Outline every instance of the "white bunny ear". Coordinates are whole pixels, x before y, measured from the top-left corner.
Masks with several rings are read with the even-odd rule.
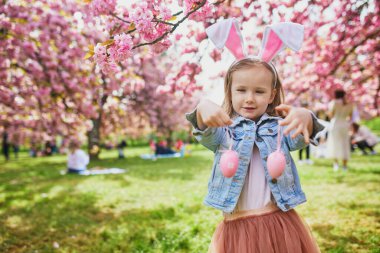
[[[268,62],[270,61],[279,53],[285,48],[288,47],[294,51],[298,51],[301,47],[303,41],[304,33],[304,27],[300,24],[289,22],[283,22],[278,24],[266,27],[263,36],[262,47],[259,56],[263,61]]]
[[[245,56],[243,45],[243,40],[239,26],[238,21],[234,18],[230,18],[218,22],[207,28],[206,32],[208,36],[218,49],[222,49],[224,46],[228,48],[231,53],[238,59],[244,58]]]

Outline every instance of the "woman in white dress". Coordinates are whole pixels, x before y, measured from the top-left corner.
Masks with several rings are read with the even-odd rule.
[[[342,160],[343,170],[347,170],[347,162],[350,156],[350,137],[349,135],[350,121],[352,117],[353,109],[353,105],[347,102],[345,96],[345,92],[342,90],[335,90],[335,100],[331,101],[329,105],[329,115],[331,119],[327,142],[328,150],[328,156],[334,159],[334,163],[333,168],[335,172],[339,169],[339,165],[338,160]]]

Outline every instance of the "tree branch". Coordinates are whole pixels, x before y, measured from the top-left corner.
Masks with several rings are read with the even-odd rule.
[[[161,20],[157,19],[153,19],[152,21],[157,23],[161,23],[172,26],[175,26],[175,24]]]
[[[145,43],[142,43],[137,45],[132,48],[133,49],[144,46],[149,45],[155,44],[156,43],[164,39],[169,33],[173,33],[179,25],[183,22],[192,14],[202,7],[203,7],[206,2],[206,0],[203,0],[198,6],[188,13],[188,14],[175,24],[171,30],[166,32],[162,35],[153,41]]]
[[[123,22],[130,24],[131,22],[124,19],[120,17],[113,13],[110,14],[110,15]]]

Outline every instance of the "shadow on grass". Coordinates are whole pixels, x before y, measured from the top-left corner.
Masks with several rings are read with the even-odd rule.
[[[44,199],[22,208],[13,208],[7,213],[0,215],[0,229],[1,235],[0,252],[52,252],[59,247],[62,252],[189,252],[191,238],[200,231],[195,227],[185,233],[179,228],[169,226],[190,213],[199,212],[199,207],[188,207],[184,210],[180,208],[166,207],[151,210],[139,209],[117,212],[109,208],[97,208],[97,198],[96,194],[79,193],[69,189],[52,198]]]
[[[355,211],[359,213],[363,214],[366,216],[370,216],[374,217],[377,222],[380,223],[380,204],[376,204],[351,202],[341,202],[337,201],[336,204],[338,206],[345,210]]]
[[[314,224],[312,227],[313,232],[319,234],[319,236],[323,238],[325,242],[323,245],[319,245],[321,249],[322,248],[325,248],[330,249],[326,252],[335,253],[343,253],[347,252],[346,249],[347,242],[351,242],[355,243],[355,241],[359,241],[354,237],[350,237],[339,236],[333,233],[333,231],[335,228],[333,225],[329,224]],[[325,252],[327,251],[323,251],[321,252]]]

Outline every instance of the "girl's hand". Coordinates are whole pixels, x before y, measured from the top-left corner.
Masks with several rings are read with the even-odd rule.
[[[205,99],[200,102],[197,107],[197,119],[198,127],[202,130],[206,128],[207,127],[217,127],[226,126],[232,124],[233,122],[229,116],[227,114],[221,107],[214,103],[209,100]]]
[[[281,115],[285,116],[284,120],[283,120],[278,123],[282,126],[288,126],[284,132],[284,135],[289,135],[290,131],[295,130],[291,137],[294,138],[298,135],[302,133],[305,139],[305,143],[309,143],[309,137],[312,131],[313,124],[312,121],[312,117],[310,111],[306,109],[302,108],[298,108],[283,104],[281,104],[275,108]]]

